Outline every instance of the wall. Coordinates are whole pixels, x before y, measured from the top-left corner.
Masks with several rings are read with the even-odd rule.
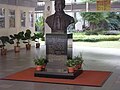
[[[30,27],[29,22],[29,13],[28,15],[29,11],[30,11],[34,12],[35,10],[35,8],[33,7],[26,7],[20,6],[10,5],[4,4],[0,4],[0,8],[5,8],[5,28],[0,28],[0,36],[6,35],[7,36],[11,35],[12,34],[19,33],[17,32],[24,31],[24,33],[26,29],[30,29],[32,31],[32,35],[35,31],[35,25],[32,27]],[[9,28],[9,19],[8,15],[10,15],[8,13],[9,9],[15,10],[15,28]],[[21,13],[20,15],[21,10],[25,12],[26,12],[26,27],[22,28],[24,27],[21,27],[21,21],[20,23],[21,19],[20,21],[21,17]],[[11,45],[7,44],[6,48],[9,50],[15,48],[13,46],[15,45]],[[21,48],[25,47],[25,45],[21,43]],[[34,22],[32,23],[35,23],[35,16],[34,18]],[[32,44],[33,46],[33,43]]]
[[[0,0],[0,4],[4,4],[13,5],[21,6],[30,7],[36,7],[37,3],[37,0]]]
[[[45,19],[52,14],[52,1],[45,1],[44,16]],[[45,24],[45,33],[51,33],[51,29],[47,24],[46,22]],[[49,6],[49,10],[48,8]]]

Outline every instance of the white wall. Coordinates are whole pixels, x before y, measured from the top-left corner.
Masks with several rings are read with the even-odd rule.
[[[4,36],[2,35],[8,36],[12,34],[19,33],[17,32],[24,31],[25,33],[26,29],[30,29],[32,31],[32,35],[35,31],[35,25],[32,27],[30,27],[29,22],[29,14],[28,16],[29,11],[30,11],[34,12],[35,10],[35,8],[27,7],[20,6],[8,5],[4,4],[0,4],[0,8],[5,8],[5,28],[0,28],[0,36]],[[8,15],[9,11],[8,13],[9,9],[15,10],[15,15],[16,13],[15,18],[15,28],[9,28],[9,18],[8,16],[9,14]],[[21,27],[21,21],[20,23],[21,16],[20,11],[21,13],[21,10],[25,12],[26,12],[26,27],[22,28],[24,27]],[[15,45],[11,45],[7,44],[6,48],[9,50],[15,48],[13,46]],[[21,43],[21,48],[24,47],[25,47],[25,45]],[[34,24],[35,22],[35,16],[34,18]],[[33,46],[33,43],[32,44]]]
[[[52,6],[52,1],[45,1],[45,6],[44,13],[44,17],[45,19],[52,14],[53,7]],[[45,33],[51,33],[51,29],[47,24],[46,22],[45,24]],[[49,5],[50,9],[50,10],[47,9]]]

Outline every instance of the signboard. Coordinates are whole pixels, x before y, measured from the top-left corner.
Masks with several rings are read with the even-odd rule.
[[[97,0],[97,10],[100,11],[104,11],[104,4],[103,0]]]
[[[100,11],[110,11],[111,7],[111,0],[97,0],[97,10]]]
[[[47,34],[46,37],[46,53],[48,54],[61,55],[67,55],[67,34]]]
[[[111,0],[104,0],[104,10],[106,11],[110,11],[111,7]]]

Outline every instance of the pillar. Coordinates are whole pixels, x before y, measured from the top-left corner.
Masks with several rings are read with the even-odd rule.
[[[53,4],[52,6],[52,1],[48,1],[50,0],[46,1],[45,2],[44,14],[44,18],[46,21],[46,18],[52,14]],[[47,24],[46,22],[45,25],[45,35],[47,33],[51,33],[51,29]]]

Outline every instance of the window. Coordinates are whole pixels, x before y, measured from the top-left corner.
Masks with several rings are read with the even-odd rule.
[[[65,3],[71,3],[75,0],[65,0]]]
[[[44,28],[44,23],[43,12],[35,12],[36,19],[35,26],[35,31],[43,32]]]
[[[15,10],[13,10],[9,9],[9,27],[12,28],[10,27],[14,28],[15,26]]]
[[[4,8],[0,8],[0,28],[5,28],[5,9]]]
[[[65,1],[67,4],[72,3],[70,4],[75,3],[82,3],[86,1],[84,0],[65,0]]]
[[[29,12],[29,21],[30,27],[31,27],[35,26],[33,25],[34,17],[34,13],[33,12]]]
[[[37,2],[37,5],[40,6],[44,6],[45,4],[45,2],[44,2],[40,1],[42,2]]]
[[[77,0],[74,2],[78,3],[82,3],[84,1],[82,0]]]
[[[39,17],[43,16],[43,12],[37,12],[35,13],[36,19],[36,20],[40,18]]]
[[[25,27],[26,25],[26,12],[21,11],[21,27]]]

